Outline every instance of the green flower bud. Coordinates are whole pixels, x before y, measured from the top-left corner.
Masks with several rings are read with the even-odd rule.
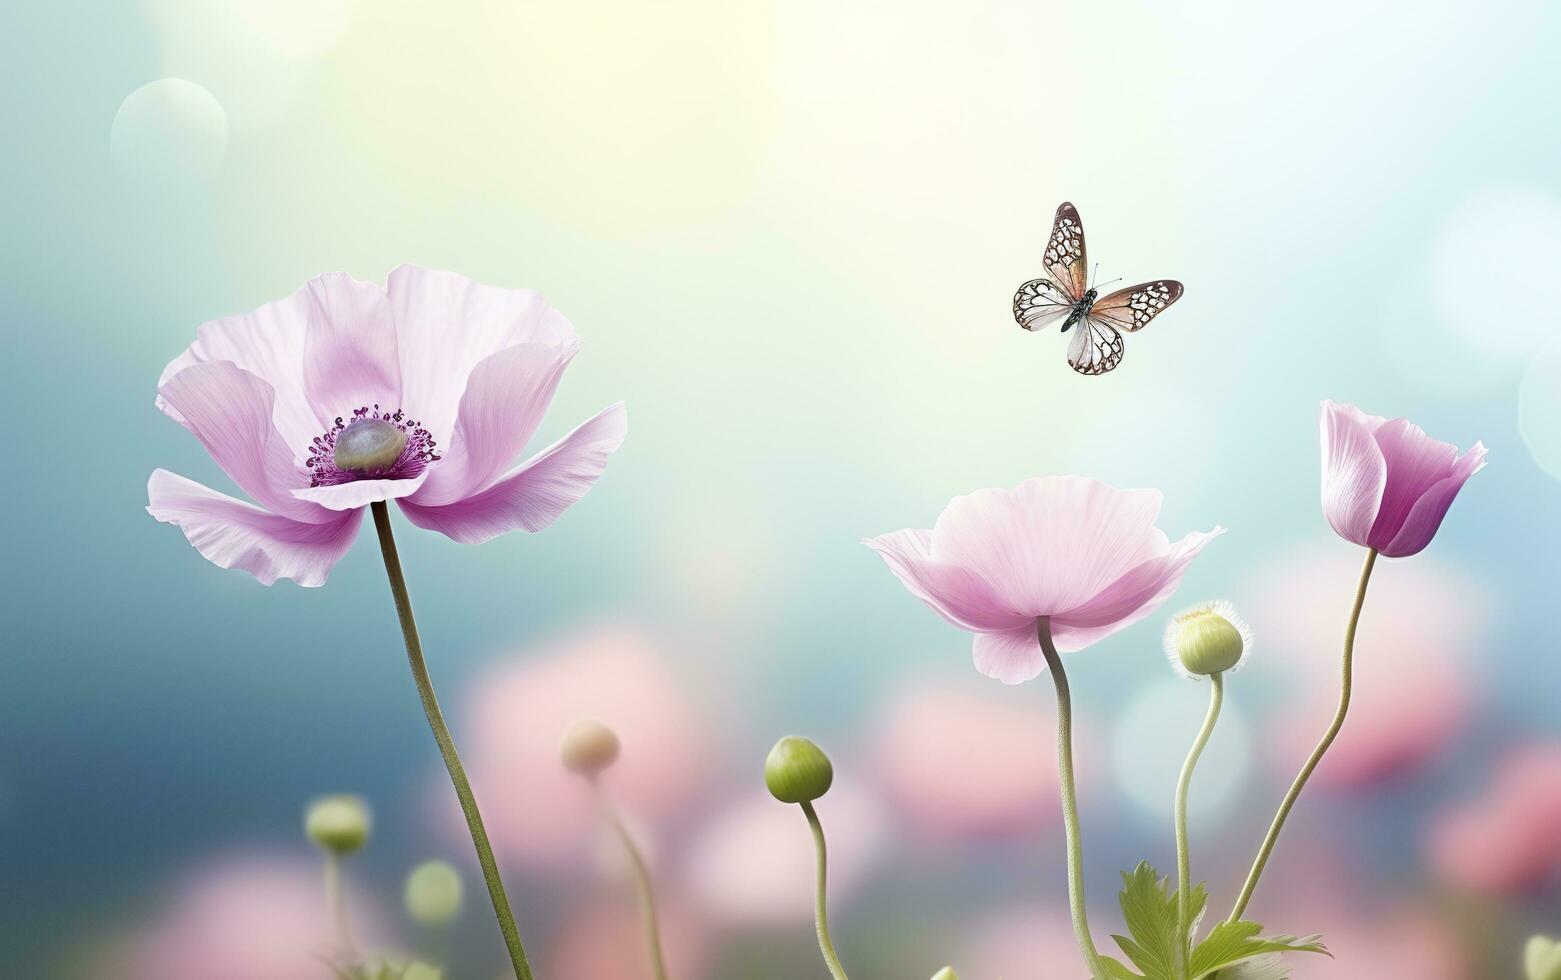
[[[339,794],[317,799],[310,804],[305,814],[305,831],[310,840],[318,846],[339,856],[349,854],[361,848],[369,839],[372,823],[371,813],[364,800],[355,795]]]
[[[786,736],[778,741],[768,755],[765,765],[765,782],[770,792],[776,799],[786,803],[805,803],[818,799],[826,793],[832,784],[833,772],[830,760],[814,742],[798,736]]]
[[[409,874],[404,886],[404,903],[407,913],[415,922],[427,927],[438,927],[450,923],[459,915],[463,902],[463,882],[457,870],[447,862],[435,860],[421,863]]]
[[[596,720],[582,719],[571,724],[565,732],[560,743],[559,754],[562,764],[571,771],[587,777],[594,777],[607,768],[617,759],[620,749],[620,741],[613,730]]]
[[[394,465],[408,442],[408,435],[402,428],[382,419],[361,418],[350,422],[336,437],[332,460],[339,469],[350,473],[371,474],[388,472]]]
[[[1165,636],[1165,650],[1174,669],[1192,679],[1237,669],[1251,651],[1252,632],[1228,602],[1218,601],[1201,604],[1176,615],[1168,626]]]
[[[1526,980],[1561,980],[1561,941],[1540,935],[1530,937],[1526,945],[1524,959]]]
[[[958,976],[955,972],[952,967],[946,966],[931,978],[931,980],[959,980]]]
[[[414,961],[406,966],[400,974],[398,980],[443,980],[443,971],[420,961]]]

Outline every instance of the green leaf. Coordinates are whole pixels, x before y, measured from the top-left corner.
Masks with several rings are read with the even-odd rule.
[[[1145,980],[1172,980],[1172,972],[1180,944],[1184,941],[1178,926],[1177,893],[1167,891],[1169,879],[1161,878],[1153,867],[1142,861],[1131,873],[1123,872],[1124,887],[1118,899],[1131,937],[1113,936],[1131,962],[1144,972]],[[1201,882],[1189,894],[1189,936],[1195,930],[1206,906],[1208,896]]]
[[[1217,924],[1206,939],[1197,946],[1193,952],[1190,967],[1191,980],[1199,980],[1237,962],[1268,953],[1295,952],[1314,952],[1330,955],[1318,936],[1299,938],[1291,936],[1259,937],[1262,925],[1246,920],[1233,922],[1223,921]]]
[[[1106,967],[1110,980],[1146,980],[1141,975],[1134,972],[1128,967],[1111,956],[1101,955],[1100,959]],[[1122,937],[1114,937],[1120,941]]]

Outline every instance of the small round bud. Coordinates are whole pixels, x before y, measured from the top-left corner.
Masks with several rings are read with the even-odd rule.
[[[371,813],[364,800],[354,795],[341,794],[319,798],[311,803],[305,814],[305,831],[310,840],[318,846],[339,856],[349,854],[361,848],[369,839],[372,823]]]
[[[931,978],[931,980],[959,980],[958,976],[952,968],[946,966]]]
[[[404,430],[390,422],[379,419],[361,418],[351,422],[337,435],[333,452],[333,462],[340,470],[363,474],[370,474],[388,471],[393,467],[407,443],[408,435]]]
[[[823,796],[832,784],[833,773],[831,761],[814,742],[798,736],[787,736],[780,739],[768,754],[764,772],[766,785],[773,796],[784,803],[799,803],[810,802]]]
[[[439,927],[454,921],[459,914],[463,903],[463,882],[457,870],[447,862],[434,860],[420,864],[408,875],[404,890],[404,904],[409,917],[421,925],[428,927]]]
[[[1193,679],[1237,669],[1251,651],[1252,631],[1227,602],[1219,601],[1201,604],[1176,615],[1168,626],[1165,636],[1165,649],[1172,666],[1185,676]]]
[[[1561,980],[1561,941],[1540,935],[1534,935],[1526,943],[1524,960],[1526,980]]]
[[[571,771],[587,777],[594,777],[607,768],[617,759],[620,749],[620,743],[615,733],[605,725],[595,720],[584,719],[573,722],[565,732],[560,743],[559,754],[562,764]]]

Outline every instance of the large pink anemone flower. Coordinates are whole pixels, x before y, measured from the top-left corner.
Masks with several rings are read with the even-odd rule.
[[[224,568],[241,568],[268,585],[284,577],[306,586],[320,586],[355,538],[365,505],[394,498],[411,522],[465,543],[480,543],[511,529],[541,530],[587,492],[627,433],[623,404],[610,406],[517,467],[511,464],[534,435],[579,342],[570,323],[535,291],[494,288],[448,272],[401,266],[381,286],[338,274],[321,275],[285,299],[201,326],[195,343],[166,367],[159,382],[158,407],[192,432],[253,505],[158,468],[149,479],[149,511],[157,520],[177,525],[203,557]]]
[[[1354,406],[1325,401],[1321,405],[1322,502],[1325,515],[1338,534],[1357,545],[1372,548],[1389,558],[1414,555],[1429,545],[1463,484],[1486,463],[1487,449],[1479,442],[1461,456],[1456,446],[1436,440],[1405,418],[1390,420],[1366,414]]]
[[[906,529],[863,541],[880,554],[908,590],[957,627],[974,632],[974,661],[981,672],[1011,685],[1036,677],[1046,664],[1037,635],[1037,620],[1046,616],[1058,650],[1080,650],[1150,615],[1175,591],[1189,563],[1221,529],[1189,534],[1173,545],[1155,525],[1163,498],[1158,490],[1121,490],[1093,479],[1067,476],[1030,479],[1011,490],[989,489],[953,499],[930,530]]]

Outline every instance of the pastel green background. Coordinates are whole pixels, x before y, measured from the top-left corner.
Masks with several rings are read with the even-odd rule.
[[[8,3],[0,14],[0,308],[5,487],[0,690],[0,940],[10,977],[80,977],[90,951],[191,858],[250,841],[295,848],[302,801],[345,785],[375,799],[383,830],[362,874],[385,889],[433,837],[419,803],[436,763],[404,666],[377,554],[363,539],[319,591],[217,570],[144,512],[146,476],[159,466],[228,488],[196,442],[152,407],[156,377],[206,319],[255,307],[330,269],[377,281],[401,261],[454,269],[485,282],[542,289],[586,341],[540,435],[549,440],[610,401],[628,400],[631,436],[597,488],[552,529],[469,548],[399,525],[437,683],[453,693],[477,666],[587,620],[635,621],[665,638],[678,676],[721,703],[723,778],[736,787],[778,734],[799,730],[844,747],[865,737],[862,706],[909,673],[970,686],[969,641],[913,602],[858,539],[904,526],[928,526],[951,495],[1057,472],[1164,489],[1166,531],[1231,527],[1194,566],[1176,600],[1253,598],[1253,573],[1315,548],[1346,552],[1318,511],[1317,401],[1334,397],[1492,451],[1423,560],[1478,586],[1483,614],[1473,648],[1458,651],[1479,691],[1458,739],[1415,773],[1363,794],[1303,801],[1295,845],[1358,864],[1375,900],[1463,909],[1426,870],[1419,832],[1438,807],[1476,792],[1491,761],[1512,745],[1561,739],[1561,665],[1553,622],[1561,525],[1556,263],[1561,257],[1561,8],[1542,2],[1343,3],[516,2]],[[924,927],[1008,898],[1062,901],[1054,828],[1023,844],[882,875],[841,912],[842,953],[866,976],[910,976],[942,965]],[[1103,278],[1181,278],[1188,293],[1099,380],[1069,372],[1058,336],[1017,330],[1007,309],[1064,198],[1080,207]],[[1107,731],[1138,693],[1165,679],[1157,617],[1072,659],[1079,699]],[[1102,754],[1096,810],[1086,813],[1091,887],[1107,913],[1115,870],[1146,856],[1169,865],[1167,824],[1124,803]],[[1267,766],[1204,845],[1217,895],[1230,893],[1284,774]],[[1516,941],[1532,929],[1561,930],[1561,890],[1482,907],[1491,928],[1470,977],[1515,976]],[[203,85],[222,110],[167,131],[129,117],[112,153],[110,131],[127,95],[166,75]],[[723,938],[757,976],[817,973],[806,922],[771,938]],[[1286,695],[1279,663],[1257,659],[1235,686],[1260,754],[1264,713]],[[475,909],[467,918],[474,977],[498,967],[496,939]],[[539,949],[561,912],[519,889]],[[1051,714],[1044,682],[993,694]],[[1316,616],[1340,623],[1350,582]]]

